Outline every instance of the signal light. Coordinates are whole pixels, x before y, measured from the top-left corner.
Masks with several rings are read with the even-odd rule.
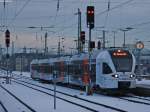
[[[10,43],[10,33],[8,29],[7,29],[5,33],[5,41],[6,47],[9,47]]]
[[[90,47],[91,49],[95,48],[95,42],[93,41],[90,42]]]
[[[98,40],[98,44],[97,48],[100,49],[101,49],[101,42],[99,41]]]
[[[94,29],[94,6],[87,6],[87,26],[92,29],[93,27]]]
[[[85,31],[81,31],[80,36],[81,36],[80,39],[83,44],[85,44]]]

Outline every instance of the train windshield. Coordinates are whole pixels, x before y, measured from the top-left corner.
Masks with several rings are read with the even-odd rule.
[[[112,59],[113,62],[117,72],[131,72],[132,68],[133,61],[131,53],[128,52],[130,51],[120,50],[116,50],[114,51],[110,51],[110,52]]]

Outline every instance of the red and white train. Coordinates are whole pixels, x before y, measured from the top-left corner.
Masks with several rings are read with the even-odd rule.
[[[91,55],[91,70],[89,73],[89,57],[88,53],[84,53],[76,55],[70,56],[61,57],[45,59],[36,59],[31,62],[31,77],[35,79],[38,79],[50,81],[54,79],[54,74],[60,82],[65,83],[82,86],[85,86],[86,84],[90,84],[91,86],[98,87],[102,89],[108,89],[112,90],[128,88],[128,89],[133,88],[135,88],[135,77],[136,77],[134,72],[135,70],[135,64],[136,66],[135,58],[133,54],[127,50],[121,49],[108,49],[104,50],[101,50],[93,51]]]

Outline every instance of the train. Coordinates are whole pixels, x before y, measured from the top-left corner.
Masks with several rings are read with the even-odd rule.
[[[55,77],[58,82],[84,87],[89,84],[90,84],[91,87],[96,88],[94,87],[99,88],[105,90],[113,90],[128,89],[132,89],[136,87],[136,80],[135,82],[136,76],[134,72],[135,72],[136,60],[134,55],[128,50],[127,50],[119,48],[118,49],[114,49],[96,50],[90,53],[82,53],[70,56],[64,56],[46,59],[35,59],[31,62],[30,67],[31,77],[34,79],[38,79],[48,81],[53,81]]]

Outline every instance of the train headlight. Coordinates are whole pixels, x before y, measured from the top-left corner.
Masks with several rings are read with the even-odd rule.
[[[118,74],[115,74],[115,78],[118,78]]]
[[[112,77],[117,78],[119,77],[118,74],[114,74],[113,76],[112,74]]]
[[[136,76],[134,74],[130,74],[130,78],[134,78]]]

